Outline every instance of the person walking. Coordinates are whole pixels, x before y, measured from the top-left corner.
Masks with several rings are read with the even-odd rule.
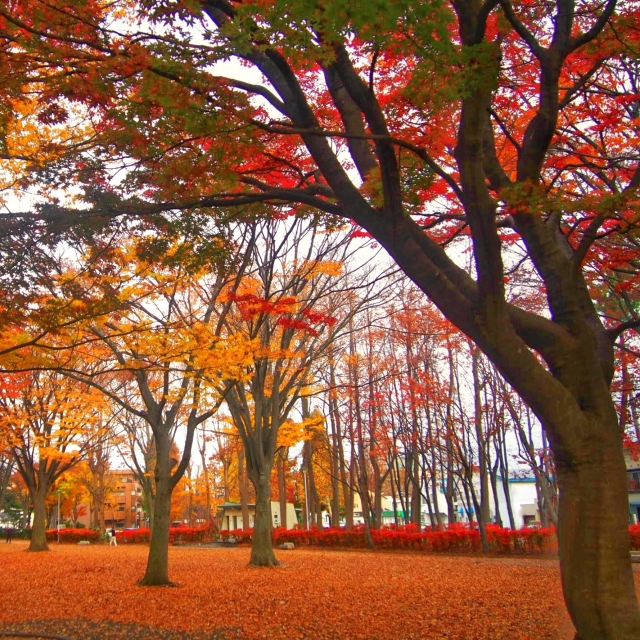
[[[112,528],[110,532],[110,546],[112,545],[117,547],[117,541],[115,528]]]
[[[6,541],[7,543],[11,543],[13,535],[13,528],[9,526],[9,527],[6,528]]]

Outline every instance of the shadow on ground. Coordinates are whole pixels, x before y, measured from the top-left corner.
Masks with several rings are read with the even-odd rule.
[[[128,623],[122,623],[110,621],[93,621],[81,618],[65,620],[39,620],[17,623],[9,623],[0,624],[0,640],[12,640],[20,638],[30,638],[36,640],[241,640],[239,633],[235,630],[221,631],[210,634],[187,633]]]

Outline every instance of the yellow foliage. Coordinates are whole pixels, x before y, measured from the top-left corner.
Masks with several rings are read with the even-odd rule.
[[[5,203],[2,192],[10,188],[18,181],[28,175],[29,166],[45,166],[61,157],[66,151],[91,137],[93,130],[90,119],[85,116],[78,105],[65,103],[64,108],[68,115],[65,120],[58,122],[45,122],[38,116],[42,107],[34,93],[36,86],[18,98],[5,99],[3,140],[4,146],[3,160],[0,164],[0,202]]]
[[[308,279],[318,275],[333,276],[339,276],[343,274],[344,269],[342,261],[318,260],[314,261],[305,261],[297,266],[297,272]]]
[[[324,417],[315,411],[313,415],[299,422],[288,419],[279,427],[277,443],[277,447],[291,447],[300,442],[312,439],[319,433],[324,431]]]

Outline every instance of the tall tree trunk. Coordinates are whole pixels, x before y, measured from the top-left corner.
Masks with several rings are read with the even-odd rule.
[[[375,455],[370,455],[370,461],[373,473],[374,498],[373,503],[373,529],[380,529],[382,525],[382,486],[387,475],[382,475],[378,461]]]
[[[396,484],[394,480],[394,476],[393,461],[389,461],[389,466],[391,471],[390,476],[390,480],[392,503],[393,515],[394,519],[394,523],[396,527],[401,524],[398,519],[397,500]]]
[[[394,471],[396,478],[396,485],[398,498],[400,502],[403,514],[403,524],[409,524],[409,510],[408,497],[405,491],[403,493],[403,487],[399,456],[395,456],[395,464]]]
[[[171,476],[171,441],[166,433],[156,433],[156,464],[154,473],[155,479],[155,495],[149,552],[145,574],[139,584],[143,586],[153,586],[172,585],[168,573],[168,558],[169,532],[171,521],[171,497],[174,486]]]
[[[489,546],[486,531],[486,524],[482,515],[482,507],[473,483],[473,472],[471,467],[467,467],[466,470],[467,484],[475,513],[480,534],[483,552],[488,554],[489,550]]]
[[[437,465],[436,448],[437,436],[434,432],[432,421],[433,418],[429,404],[425,402],[425,407],[427,419],[429,443],[430,465],[430,487],[433,506],[435,513],[436,525],[438,530],[443,530],[443,524],[440,512],[439,499]],[[426,461],[426,452],[425,459]]]
[[[547,528],[549,525],[547,510],[544,497],[542,493],[541,484],[538,478],[538,476],[536,473],[536,480],[535,484],[536,488],[536,497],[540,513],[540,523],[543,528]]]
[[[247,474],[245,466],[246,457],[244,448],[238,449],[238,478],[240,498],[242,519],[244,531],[250,528],[248,503],[248,487]],[[254,515],[254,527],[257,512]]]
[[[308,487],[307,495],[309,503],[307,510],[310,521],[308,526],[314,526],[322,530],[321,504],[316,484],[314,468],[312,462],[314,451],[314,444],[312,440],[307,440],[304,444],[303,464],[307,469],[307,477]],[[303,404],[303,417],[308,417],[308,412],[304,412],[304,402]]]
[[[169,580],[168,565],[169,531],[171,523],[171,497],[172,491],[168,477],[157,477],[156,482],[156,488],[154,504],[154,513],[147,565],[144,577],[140,581],[141,586],[161,586],[174,584]]]
[[[350,454],[349,477],[350,482],[349,487],[349,503],[347,503],[347,493],[345,484],[345,510],[346,530],[351,530],[354,525],[354,514],[353,514],[355,499],[354,492],[359,490],[360,481],[359,460],[359,452],[355,453],[358,446],[358,441],[356,438],[356,430],[354,426],[354,418],[357,414],[358,409],[355,406],[355,394],[358,392],[353,379],[353,373],[356,368],[350,363],[348,370],[349,389],[348,404],[348,430]],[[355,357],[355,344],[352,337],[350,340],[350,355],[352,359]]]
[[[592,438],[585,437],[580,443],[575,443],[573,460],[556,455],[556,465],[560,495],[558,533],[563,591],[570,615],[578,631],[576,638],[583,640],[630,640],[640,638],[640,615],[630,560],[628,530],[628,500],[626,480],[626,471],[617,419],[613,406],[608,425],[593,426],[601,436]]]
[[[360,400],[359,375],[357,360],[357,351],[355,345],[355,339],[353,331],[353,325],[350,326],[352,332],[350,338],[350,354],[351,358],[349,379],[352,386],[353,406],[355,416],[358,450],[357,456],[358,474],[358,491],[361,500],[362,514],[364,522],[365,539],[369,548],[374,549],[374,544],[370,529],[370,518],[371,514],[368,476],[366,463],[364,433]]]
[[[513,510],[510,491],[509,480],[509,474],[508,461],[506,447],[506,442],[503,437],[500,442],[500,446],[498,452],[500,463],[500,473],[502,480],[503,489],[505,496],[508,517],[511,529],[516,529],[516,525]],[[516,537],[516,546],[519,544]]]
[[[428,514],[429,518],[429,525],[432,530],[437,528],[437,521],[435,516],[428,485],[427,480],[427,471],[424,466],[422,469],[422,482],[424,483],[427,490],[424,496]]]
[[[341,419],[337,399],[334,361],[330,361],[330,380],[329,403],[329,413],[331,429],[332,447],[331,453],[332,467],[332,501],[331,505],[332,517],[332,526],[337,527],[340,525],[340,499],[339,490],[341,481],[345,489],[345,493],[348,489],[345,483],[347,479],[342,438]],[[344,501],[346,508],[346,498]]]
[[[449,340],[447,340],[448,363],[449,367],[448,401],[446,408],[446,426],[445,439],[446,461],[446,477],[445,496],[447,504],[449,524],[456,523],[457,515],[455,508],[454,463],[453,428],[453,417],[452,412],[453,398],[455,387],[454,364],[454,358],[453,349]]]
[[[339,466],[340,462],[338,457],[337,444],[338,437],[335,422],[333,422],[333,412],[330,412],[332,426],[331,431],[331,437],[332,445],[330,451],[331,475],[331,487],[332,491],[331,496],[331,526],[335,527],[339,526],[340,497],[339,490],[339,475],[340,471]]]
[[[272,567],[280,564],[276,557],[273,549],[271,527],[272,520],[271,509],[271,492],[270,475],[271,464],[269,468],[257,473],[249,469],[249,476],[254,485],[256,494],[256,510],[250,560],[250,566],[262,567],[267,566]]]
[[[498,480],[498,475],[499,459],[496,455],[495,462],[492,466],[490,475],[490,479],[491,487],[493,495],[495,507],[495,523],[502,528],[503,524],[500,510],[497,480]]]
[[[209,471],[206,458],[206,442],[205,433],[203,427],[201,446],[199,450],[201,458],[205,487],[205,507],[207,528],[211,525],[212,521],[211,510],[211,492]]]
[[[354,524],[354,490],[352,482],[356,475],[356,466],[354,456],[352,452],[349,467],[349,473],[347,474],[344,466],[343,465],[344,475],[342,484],[343,486],[343,491],[345,510],[345,529],[348,531],[352,531]]]
[[[420,464],[417,437],[417,424],[414,423],[413,443],[411,453],[411,522],[420,529],[422,516],[422,502]]]
[[[477,347],[471,346],[472,364],[472,368],[474,391],[474,425],[478,451],[478,461],[480,485],[480,493],[479,504],[480,510],[477,516],[479,526],[483,526],[490,522],[489,487],[487,449],[487,444],[482,425],[483,410],[481,399],[481,392],[482,388],[479,375],[480,353]]]
[[[31,534],[31,540],[28,551],[48,551],[49,549],[46,538],[46,488],[39,486],[30,491],[34,509],[33,512],[33,522]]]
[[[106,510],[105,501],[104,469],[98,472],[98,496],[97,507],[98,527],[101,535],[105,533],[105,508]]]
[[[287,530],[287,507],[286,484],[286,464],[288,457],[288,448],[283,447],[278,451],[276,460],[280,511],[280,519],[279,526]]]

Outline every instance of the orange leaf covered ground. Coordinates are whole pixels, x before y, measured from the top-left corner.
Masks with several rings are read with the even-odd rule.
[[[148,548],[140,545],[102,546],[51,545],[51,553],[27,554],[25,542],[15,541],[10,545],[0,542],[0,628],[6,630],[14,624],[31,620],[79,618],[134,623],[194,634],[199,637],[245,638],[291,639],[295,638],[432,639],[563,639],[572,637],[562,601],[557,561],[544,559],[492,558],[353,551],[296,550],[278,553],[283,569],[248,569],[249,548],[232,549],[174,547],[170,549],[170,574],[178,588],[143,588],[136,585],[144,570]],[[640,587],[640,573],[636,564],[636,582]]]

